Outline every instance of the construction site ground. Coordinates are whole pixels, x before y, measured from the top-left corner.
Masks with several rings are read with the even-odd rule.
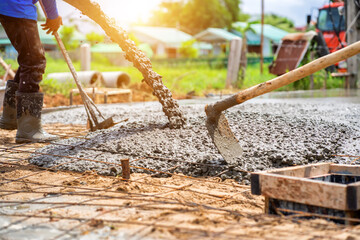
[[[356,164],[360,154],[360,100],[358,92],[346,93],[331,97],[331,92],[306,92],[299,95],[285,93],[252,100],[226,113],[230,124],[245,151],[237,166],[227,166],[208,138],[205,126],[205,116],[202,110],[205,104],[217,99],[186,100],[181,102],[181,107],[186,113],[188,124],[183,130],[170,130],[166,128],[166,120],[158,103],[144,103],[100,106],[100,110],[107,116],[115,115],[115,120],[121,122],[114,128],[89,134],[85,124],[85,111],[81,108],[52,112],[42,115],[46,131],[60,135],[62,140],[53,144],[14,144],[15,131],[0,130],[0,239],[360,239],[360,227],[338,225],[325,219],[304,219],[302,214],[289,216],[269,216],[264,214],[264,197],[251,195],[248,174],[253,171],[325,161]],[[130,181],[124,181],[121,177],[120,159],[130,159],[132,173]],[[309,98],[293,98],[310,94]]]

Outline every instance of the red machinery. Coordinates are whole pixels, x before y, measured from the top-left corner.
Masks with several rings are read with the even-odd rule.
[[[344,2],[340,0],[332,0],[326,5],[319,9],[319,12],[316,25],[316,32],[321,33],[330,52],[334,52],[346,46],[346,30]],[[346,72],[346,62],[344,61],[336,64],[339,72]]]

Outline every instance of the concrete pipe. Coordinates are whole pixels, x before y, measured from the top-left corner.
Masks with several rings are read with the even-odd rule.
[[[104,83],[104,79],[101,73],[100,72],[92,71],[79,71],[78,73],[77,71],[78,78],[81,83],[84,87],[96,87],[101,85]],[[73,78],[72,74],[69,72],[64,72],[62,73],[52,73],[47,75],[48,80],[49,79],[54,79],[58,81],[60,83],[64,83],[68,81],[74,81]]]
[[[119,72],[104,72],[102,73],[104,80],[105,87],[112,88],[124,88],[129,85],[131,79],[129,75],[127,73],[118,71]]]

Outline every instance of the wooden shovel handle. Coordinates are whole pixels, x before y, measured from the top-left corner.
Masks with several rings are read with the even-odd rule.
[[[8,71],[8,73],[12,80],[13,78],[14,80],[15,74],[14,72],[9,65],[0,57],[0,64],[4,69],[4,70]],[[5,78],[4,80],[6,80]]]
[[[258,96],[269,92],[282,87],[312,74],[320,70],[360,53],[360,40],[340,50],[322,57],[311,62],[303,66],[293,70],[285,74],[273,79],[254,86],[244,90],[225,99],[217,102],[213,104],[206,106],[206,112],[208,116],[211,115],[216,114],[238,104],[242,103],[248,100]],[[216,113],[211,113],[214,111]]]

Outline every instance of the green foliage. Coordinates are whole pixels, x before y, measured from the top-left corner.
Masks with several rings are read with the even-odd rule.
[[[174,27],[176,27],[180,24],[180,20],[181,18],[180,14],[184,8],[185,4],[185,1],[181,0],[177,1],[167,0],[163,0],[159,5],[157,9],[152,12],[152,16],[149,21],[149,24],[152,26]]]
[[[221,90],[225,88],[225,84],[227,73],[226,67],[221,59],[212,61],[212,64],[208,64],[206,61],[198,62],[198,59],[192,59],[177,65],[170,66],[164,62],[154,62],[153,65],[155,71],[163,76],[163,82],[176,96],[183,95],[191,91],[195,91],[197,95],[201,96],[206,92],[213,90]],[[47,55],[47,66],[43,80],[40,84],[43,92],[50,94],[60,93],[68,97],[71,89],[76,88],[74,82],[70,81],[64,84],[60,84],[55,80],[47,78],[48,73],[59,72],[69,72],[66,62],[62,59],[53,59]],[[131,83],[140,83],[143,78],[142,74],[133,66],[125,67],[121,67],[113,65],[101,55],[93,57],[92,68],[100,72],[109,71],[122,71],[128,73],[131,77]],[[261,76],[260,69],[259,63],[251,64],[249,60],[249,64],[246,69],[246,74],[242,85],[237,87],[244,89],[277,77],[268,72],[268,64],[264,64],[264,72]],[[309,89],[309,79],[305,78],[282,88],[278,91],[287,91],[303,89]],[[315,89],[323,88],[324,82],[326,78],[324,70],[314,74],[314,85]],[[343,84],[343,79],[327,77],[327,88],[341,88]],[[11,64],[13,69],[17,69],[17,64],[15,60],[4,59],[9,64]],[[80,69],[80,63],[76,60],[73,64],[78,72]]]
[[[64,45],[67,50],[71,50],[75,49],[79,47],[79,41],[75,40],[73,40],[74,34],[76,29],[75,26],[62,26],[61,30],[60,31],[61,40],[63,41]]]
[[[222,28],[227,27],[231,28],[231,24],[239,19],[240,13],[240,7],[239,9],[240,0],[190,0],[186,1],[182,0],[176,1],[172,1],[166,0],[161,3],[158,9],[154,11],[149,24],[157,26],[175,27],[191,34],[195,34],[210,27],[215,27]]]
[[[242,22],[246,22],[251,18],[250,14],[242,13],[242,11],[239,15],[238,21]]]
[[[90,64],[96,63],[100,63],[104,65],[112,65],[112,64],[108,58],[103,54],[99,53],[92,53],[92,63]]]
[[[198,51],[199,50],[194,47],[194,44],[196,41],[197,40],[193,39],[182,43],[180,48],[179,51],[179,52],[182,57],[189,58],[194,58],[198,57],[199,54]]]
[[[294,32],[295,30],[294,22],[291,20],[285,17],[279,16],[275,14],[267,14],[266,16],[265,14],[264,20],[265,24],[268,24],[289,32]]]
[[[16,60],[10,59],[4,59],[5,62],[9,65],[11,65],[11,69],[16,70],[18,68],[18,64]],[[5,74],[6,70],[2,67],[0,65],[0,76],[3,76]]]
[[[92,46],[96,44],[104,42],[104,40],[105,36],[97,33],[96,32],[92,32],[87,34],[86,35],[86,39],[90,44]]]
[[[205,90],[220,89],[225,89],[226,69],[211,69],[205,66],[203,67],[194,66],[190,67],[188,66],[180,66],[176,68],[172,68],[159,66],[155,66],[155,71],[162,75],[164,84],[172,91],[177,95],[184,95],[191,91],[195,91],[196,95],[203,95]]]
[[[230,15],[230,20],[228,23],[227,27],[230,29],[232,28],[232,23],[237,21],[239,20],[240,10],[240,0],[224,0],[223,3],[224,4],[227,11]]]
[[[76,84],[72,81],[69,81],[64,83],[60,83],[57,81],[53,79],[51,79],[45,78],[40,84],[43,93],[51,95],[58,94],[58,93],[63,95],[69,98],[70,90],[76,88]]]
[[[218,0],[189,0],[185,6],[181,14],[180,25],[185,27],[190,34],[195,34],[210,27],[222,28],[230,26],[233,21],[233,16],[225,6]]]
[[[46,62],[45,77],[46,77],[48,73],[59,72],[69,72],[69,69],[64,59],[63,58],[59,59],[54,59],[47,54],[46,55]],[[77,71],[80,71],[81,67],[80,66],[80,62],[78,61],[73,61],[73,64],[74,66]]]

